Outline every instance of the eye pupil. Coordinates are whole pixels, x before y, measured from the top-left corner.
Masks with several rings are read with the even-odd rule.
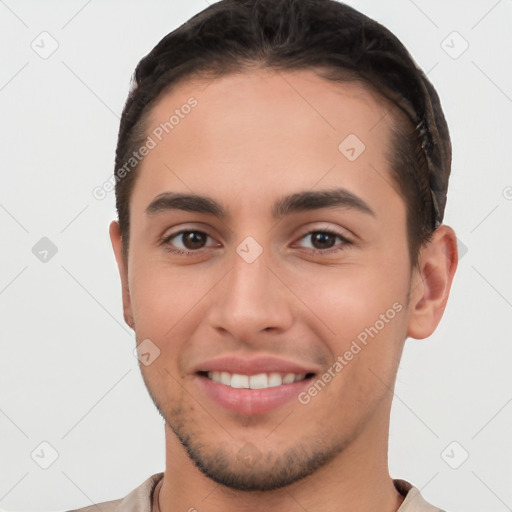
[[[329,248],[333,246],[335,241],[336,236],[329,233],[319,232],[317,232],[312,235],[313,244],[316,248],[321,249]],[[317,243],[318,242],[320,243],[320,247],[316,247]],[[325,243],[326,244],[330,247],[324,247]],[[329,243],[330,240],[333,243]]]
[[[201,233],[190,231],[192,232],[185,232],[182,234],[183,238],[183,242],[185,246],[189,249],[196,249],[201,248],[204,241],[205,236]]]

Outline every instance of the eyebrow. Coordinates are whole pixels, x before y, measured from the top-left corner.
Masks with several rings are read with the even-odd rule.
[[[284,197],[275,202],[271,211],[274,218],[278,219],[295,213],[326,208],[349,209],[373,216],[376,214],[365,201],[351,192],[343,188],[336,188],[327,190],[298,192]],[[226,219],[230,217],[228,209],[218,202],[209,197],[186,193],[165,192],[159,195],[146,207],[146,214],[152,216],[170,210],[179,210],[213,215],[221,219]]]

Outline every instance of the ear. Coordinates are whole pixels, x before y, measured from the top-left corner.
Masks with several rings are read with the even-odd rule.
[[[444,312],[458,261],[457,238],[452,228],[442,225],[435,230],[429,243],[420,249],[419,258],[419,267],[414,269],[411,284],[409,307],[409,318],[407,335],[412,338],[421,339],[428,337],[434,332],[440,321]]]
[[[112,221],[109,229],[110,237],[116,260],[121,280],[122,290],[123,312],[125,321],[130,328],[134,329],[134,325],[128,281],[127,261],[124,256],[123,252],[121,231],[118,221]]]

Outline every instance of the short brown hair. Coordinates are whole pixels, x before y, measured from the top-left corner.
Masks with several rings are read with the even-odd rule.
[[[277,70],[324,69],[323,77],[334,81],[359,80],[370,86],[386,100],[398,106],[405,114],[407,121],[392,133],[392,150],[389,157],[394,179],[406,203],[409,251],[412,264],[416,262],[419,249],[430,237],[443,218],[451,165],[451,144],[447,125],[436,90],[402,44],[388,29],[354,9],[334,0],[222,0],[207,8],[167,35],[137,64],[131,90],[122,113],[116,153],[115,169],[119,170],[146,138],[145,121],[157,99],[180,81],[193,76],[217,77],[256,66]],[[129,202],[137,174],[135,168],[120,179],[116,173],[116,203],[125,256],[128,252],[130,220]]]

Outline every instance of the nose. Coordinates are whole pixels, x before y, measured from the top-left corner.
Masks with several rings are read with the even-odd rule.
[[[261,335],[262,331],[273,331],[281,333],[289,329],[293,322],[293,314],[294,298],[293,294],[287,287],[276,265],[272,263],[264,251],[254,262],[247,261],[236,252],[234,256],[232,268],[216,288],[211,300],[208,318],[210,325],[224,335],[227,333],[236,339],[245,343],[250,343]]]

